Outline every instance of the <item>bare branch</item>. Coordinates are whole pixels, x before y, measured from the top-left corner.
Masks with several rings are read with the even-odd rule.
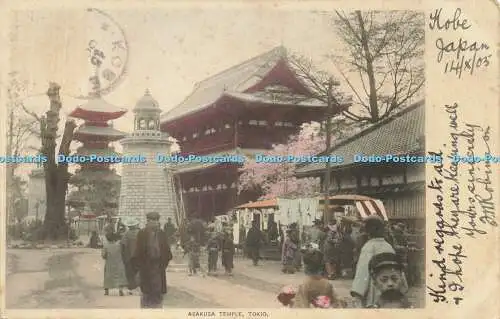
[[[399,108],[405,106],[409,99],[422,89],[424,81],[424,73],[420,66],[423,60],[423,50],[425,31],[424,14],[407,11],[371,11],[365,12],[357,11],[347,14],[336,11],[334,17],[335,29],[347,48],[346,55],[341,58],[348,68],[350,81],[346,74],[341,69],[341,74],[356,97],[356,103],[369,112],[371,117],[370,121],[376,122],[389,115]],[[352,78],[353,74],[359,80],[360,88],[354,87]],[[351,118],[357,118],[352,114],[345,114]],[[356,114],[360,119],[364,116]]]
[[[20,104],[22,108],[25,113],[31,116],[39,122],[40,122],[41,119],[40,118],[37,114],[33,112],[28,110],[22,102],[21,104]]]
[[[350,88],[353,92],[357,98],[360,105],[365,106],[363,107],[368,108],[368,104],[366,104],[357,91],[354,87],[354,86],[341,69],[338,69],[339,72]]]

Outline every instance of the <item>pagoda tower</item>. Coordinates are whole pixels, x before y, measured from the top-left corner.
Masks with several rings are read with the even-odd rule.
[[[134,131],[120,142],[123,146],[123,155],[132,157],[143,156],[146,161],[142,163],[132,163],[122,164],[122,172],[119,208],[119,215],[137,218],[143,226],[145,222],[145,215],[149,212],[158,212],[161,217],[160,221],[164,224],[169,216],[175,221],[177,207],[172,179],[167,178],[165,172],[166,164],[158,162],[156,158],[158,154],[169,155],[172,142],[168,139],[168,134],[160,132],[160,116],[161,110],[157,101],[151,95],[147,89],[145,94],[136,104],[134,110]]]
[[[118,141],[123,138],[126,134],[113,128],[111,121],[119,118],[125,114],[127,110],[110,104],[104,100],[98,94],[94,94],[84,105],[79,106],[68,115],[85,121],[75,130],[74,139],[84,144],[72,155],[90,156],[88,155],[107,156],[120,155],[115,152],[114,148],[109,146],[110,142]],[[76,171],[69,182],[77,189],[70,194],[67,205],[80,210],[88,205],[93,215],[98,216],[105,214],[111,215],[116,213],[118,202],[120,182],[120,176],[116,174],[115,170],[110,168],[111,163],[83,163]]]

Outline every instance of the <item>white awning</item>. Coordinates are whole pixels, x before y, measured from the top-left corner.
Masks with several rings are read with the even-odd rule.
[[[368,200],[364,201],[356,201],[356,207],[362,219],[364,219],[372,215],[377,215],[382,218],[386,221],[388,221],[387,213],[386,213],[384,205],[381,200]]]

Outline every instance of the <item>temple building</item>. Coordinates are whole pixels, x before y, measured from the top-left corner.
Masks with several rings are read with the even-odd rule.
[[[82,143],[74,155],[88,156],[92,155],[101,156],[108,156],[119,155],[109,144],[123,138],[127,134],[113,128],[111,121],[119,118],[125,114],[127,110],[110,104],[97,95],[90,99],[86,104],[79,106],[68,115],[85,121],[75,130],[73,139]],[[77,189],[72,192],[68,198],[68,205],[80,211],[87,205],[95,216],[106,215],[113,215],[117,213],[120,182],[120,176],[116,174],[115,170],[110,167],[110,163],[99,162],[87,163],[81,164],[70,179],[70,183]]]
[[[170,147],[172,143],[167,134],[160,131],[160,116],[161,110],[157,101],[151,95],[147,90],[144,95],[136,104],[134,110],[134,131],[128,136],[120,141],[123,146],[124,157],[131,158],[131,162],[122,164],[122,173],[119,206],[119,216],[136,217],[144,226],[145,222],[145,215],[150,212],[158,212],[161,217],[160,222],[165,223],[170,216],[174,222],[176,218],[177,206],[173,180],[165,173],[166,163],[157,160],[157,155],[166,156],[170,154]],[[143,156],[143,161],[138,157]]]
[[[286,49],[281,46],[210,77],[196,84],[193,92],[182,102],[161,116],[161,129],[178,141],[181,155],[191,154],[206,155],[240,155],[249,156],[271,149],[273,144],[286,143],[291,135],[297,133],[303,123],[322,120],[325,116],[326,104],[314,98],[314,94],[289,63]],[[188,215],[197,214],[205,219],[224,214],[237,205],[257,199],[260,194],[247,191],[238,193],[239,163],[202,163],[190,162],[175,166],[176,173],[181,182],[183,202]],[[340,112],[338,108],[333,114]]]
[[[425,106],[424,101],[420,101],[342,142],[336,145],[327,152],[344,158],[343,163],[333,163],[331,168],[330,195],[350,194],[363,195],[382,200],[390,222],[404,222],[413,233],[425,233],[425,163],[391,162],[365,163],[355,162],[355,155],[360,154],[371,156],[393,154],[399,156],[425,156]],[[324,186],[325,163],[311,163],[298,168],[295,173],[299,177],[320,177]]]

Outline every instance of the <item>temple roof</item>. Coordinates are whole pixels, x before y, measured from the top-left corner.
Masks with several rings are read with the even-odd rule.
[[[213,162],[204,163],[190,162],[186,162],[177,164],[172,168],[175,174],[180,174],[189,172],[193,171],[197,171],[213,167],[224,164],[234,164],[236,163],[221,162],[217,163]],[[215,153],[203,155],[204,156],[228,156],[239,155],[247,157],[255,157],[255,154],[263,153],[269,150],[251,149],[243,149],[237,148],[239,149],[234,149]]]
[[[105,138],[111,141],[118,140],[126,136],[126,133],[115,129],[110,127],[103,127],[91,126],[81,125],[75,132],[73,137],[77,140],[84,140],[90,137],[100,137],[101,139]]]
[[[110,148],[100,149],[90,149],[83,146],[82,146],[77,149],[77,150],[74,154],[74,155],[87,156],[93,155],[102,156],[121,156],[121,154]]]
[[[375,155],[384,155],[388,154],[397,155],[404,155],[422,151],[425,149],[422,142],[425,134],[425,105],[424,100],[414,104],[386,119],[364,130],[330,149],[329,155],[343,157],[344,161],[341,163],[331,163],[332,168],[341,167],[352,164],[354,164],[354,156],[358,154]],[[311,163],[298,168],[295,173],[299,176],[306,176],[315,171],[320,171],[326,169],[326,163]]]
[[[144,95],[140,98],[136,104],[134,110],[133,108],[134,113],[136,113],[142,111],[154,111],[160,113],[161,111],[159,105],[159,104],[156,99],[154,99],[149,90],[146,90]]]
[[[218,100],[224,93],[228,94],[243,93],[260,82],[264,76],[270,72],[280,61],[286,60],[287,55],[287,51],[283,46],[279,46],[270,51],[246,61],[242,63],[210,77],[196,84],[193,92],[181,103],[161,116],[161,122],[167,122],[204,109],[208,107]]]
[[[79,106],[72,111],[69,115],[72,117],[88,120],[98,121],[107,121],[116,119],[124,115],[128,111],[124,108],[120,108],[111,104],[110,104],[100,97],[96,97],[88,100],[85,104]]]
[[[302,106],[315,107],[322,108],[326,106],[326,104],[318,99],[307,97],[303,95],[288,93],[283,93],[275,94],[267,92],[243,93],[231,92],[227,92],[222,95],[239,100],[252,103],[266,104],[283,105],[288,105],[292,104]]]
[[[78,169],[70,178],[70,183],[74,184],[75,183],[106,180],[114,182],[121,181],[121,176],[117,174],[112,170],[97,170],[99,171],[87,169],[81,170],[83,169]]]

